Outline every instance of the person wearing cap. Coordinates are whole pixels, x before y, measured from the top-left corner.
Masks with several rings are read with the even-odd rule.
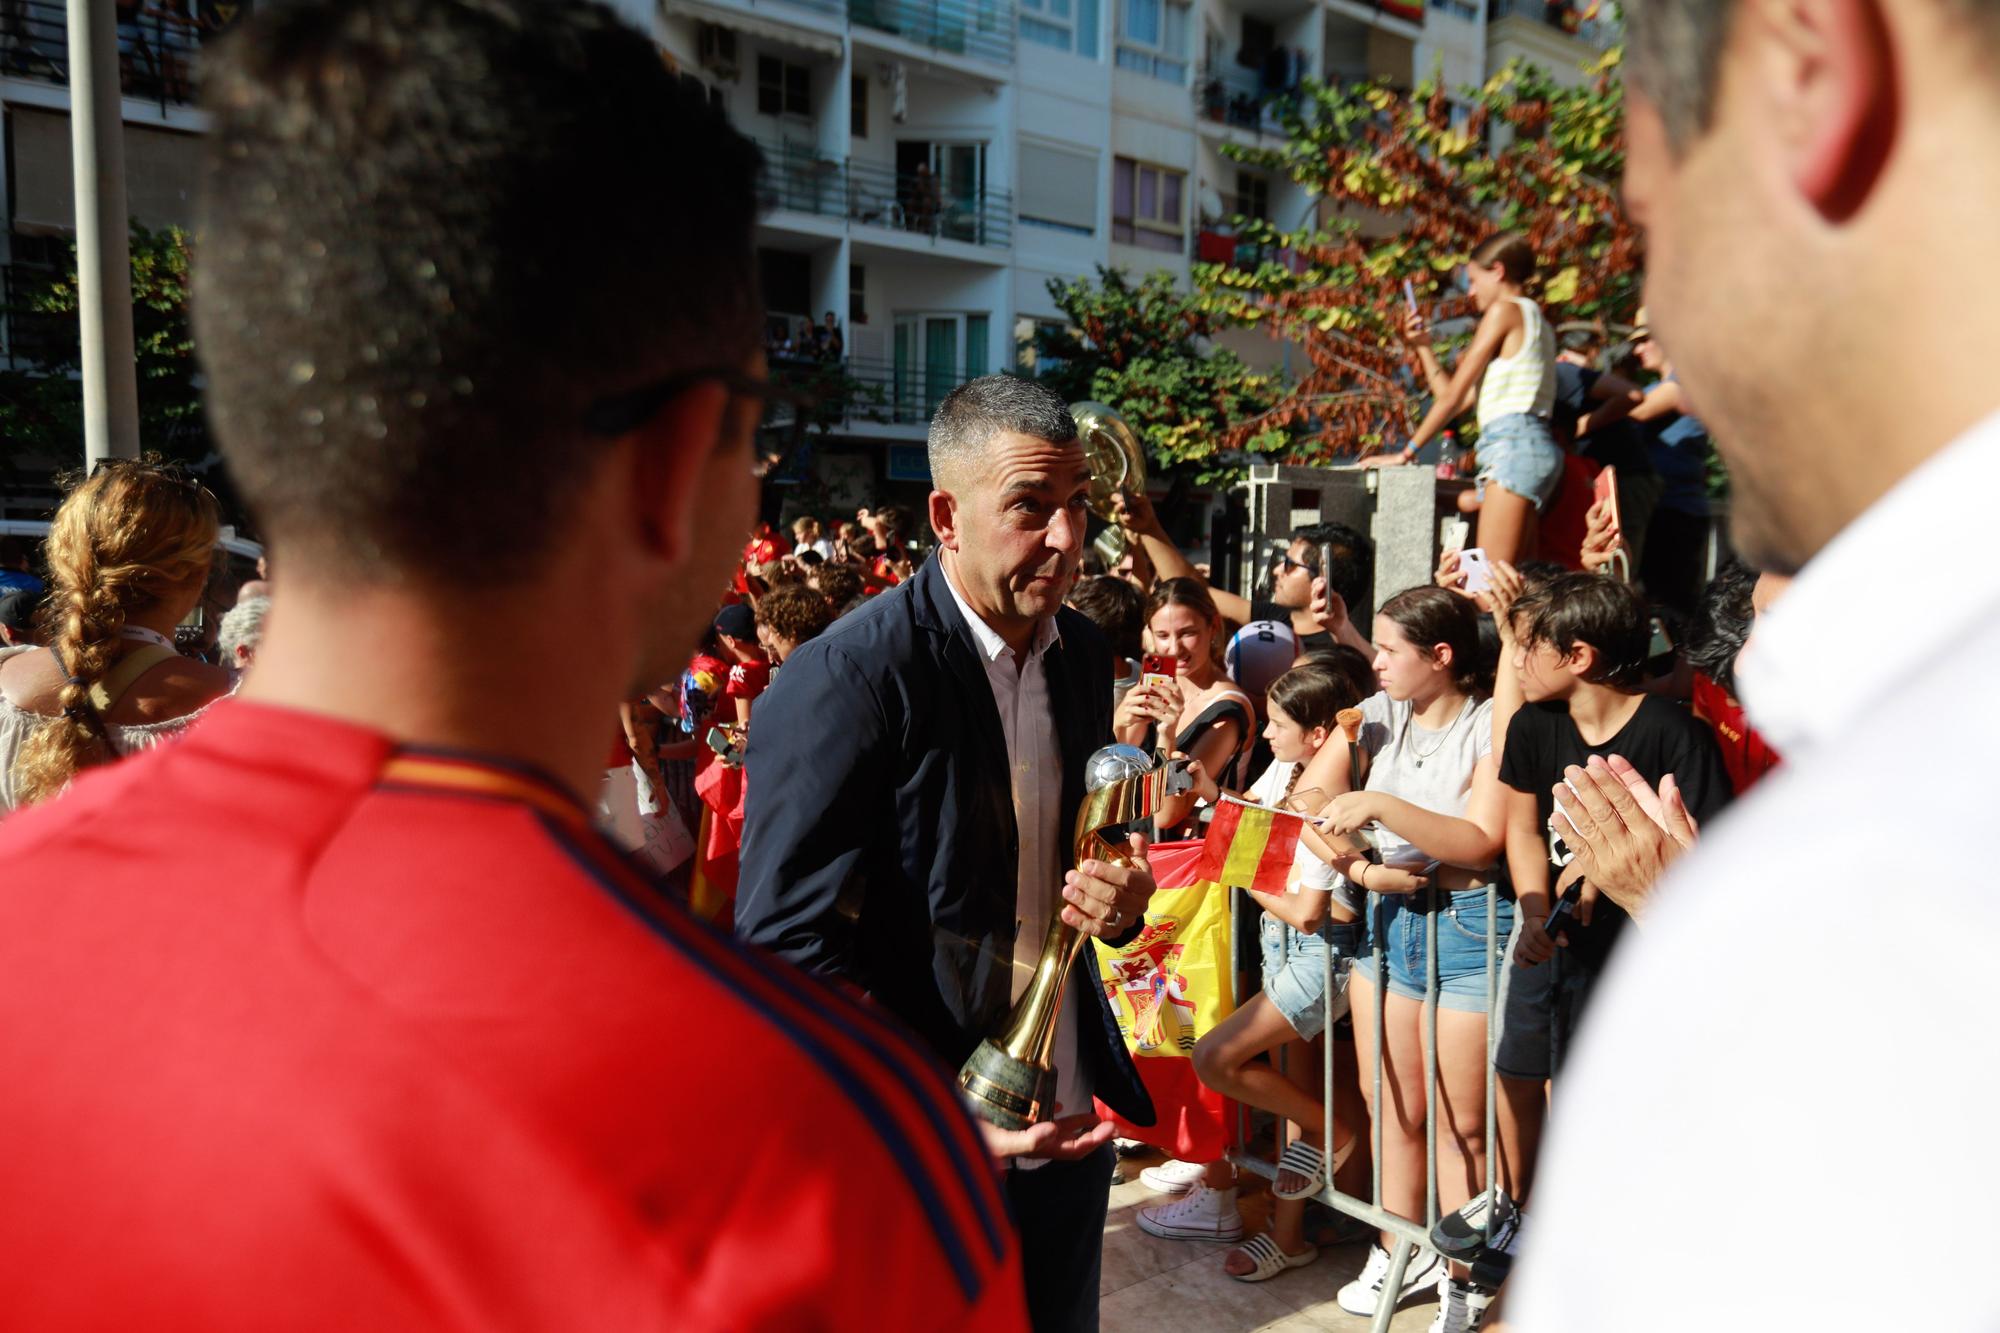
[[[31,646],[37,643],[34,621],[42,600],[41,593],[15,589],[0,596],[0,646],[9,647]]]
[[[771,667],[769,658],[758,639],[755,611],[746,603],[736,603],[722,608],[713,622],[721,647],[721,656],[729,664],[722,702],[717,707],[717,721],[748,724],[751,703],[761,694],[770,681]]]

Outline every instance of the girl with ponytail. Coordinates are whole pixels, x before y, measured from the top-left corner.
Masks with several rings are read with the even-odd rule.
[[[203,487],[149,463],[106,464],[72,490],[57,513],[45,544],[51,587],[43,613],[44,647],[0,650],[0,812],[57,794],[80,772],[158,742],[184,729],[202,709],[228,689],[227,672],[178,655],[171,644],[174,627],[198,604],[210,571],[220,524],[215,500]]]

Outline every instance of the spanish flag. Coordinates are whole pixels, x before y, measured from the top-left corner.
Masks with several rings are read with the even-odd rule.
[[[1272,894],[1283,894],[1304,822],[1304,817],[1270,807],[1252,805],[1225,795],[1215,811],[1207,832],[1197,878],[1229,887],[1249,888]]]

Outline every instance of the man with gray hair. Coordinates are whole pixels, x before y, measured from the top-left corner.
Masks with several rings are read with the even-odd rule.
[[[2000,929],[2000,875],[1978,847],[1993,818],[1991,758],[2000,745],[1990,669],[2000,653],[2000,569],[1991,556],[1989,497],[2000,468],[2000,391],[1977,320],[2000,304],[1992,226],[2000,201],[2000,3],[1987,0],[1653,0],[1632,10],[1625,197],[1647,236],[1649,313],[1732,476],[1731,540],[1757,568],[1798,578],[1759,622],[1738,666],[1748,716],[1787,761],[1666,872],[1638,935],[1625,941],[1575,1050],[1507,1319],[1532,1333],[1761,1328],[2000,1328],[2000,1292],[1977,1276],[1979,1246],[2000,1181],[1990,1124],[2000,1066],[1976,1025],[1992,1003],[1990,943]],[[1578,830],[1654,827],[1629,793],[1604,794],[1578,771],[1559,793]],[[1884,1222],[1909,1260],[1850,1277],[1801,1246],[1805,1236],[1844,1242]],[[1876,608],[1895,607],[1895,633],[1855,651],[1855,631]],[[1848,831],[1874,828],[1885,862]]]
[[[265,621],[272,602],[268,596],[255,596],[240,601],[222,617],[218,633],[218,647],[222,655],[222,664],[239,676],[250,668],[262,637]]]
[[[760,701],[746,753],[747,805],[736,921],[740,935],[807,969],[845,979],[908,1022],[953,1069],[999,1029],[1032,976],[1045,930],[1054,913],[1088,934],[1121,943],[1135,934],[1154,888],[1150,873],[1093,861],[1068,870],[1068,848],[1090,754],[1111,740],[1112,652],[1092,623],[1063,604],[1084,548],[1089,469],[1062,399],[1034,382],[1000,374],[971,381],[947,396],[930,425],[931,517],[938,553],[916,575],[798,649]],[[1071,977],[1057,1034],[1058,1116],[1021,1133],[987,1128],[989,1148],[1008,1163],[1006,1187],[1022,1247],[1030,1316],[1037,1330],[1094,1329],[1111,1166],[1111,1126],[1091,1113],[1093,1095],[1133,1122],[1152,1123],[1152,1109],[1096,980],[1085,967]]]

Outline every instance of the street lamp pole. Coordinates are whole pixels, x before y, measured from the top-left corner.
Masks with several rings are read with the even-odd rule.
[[[120,79],[114,0],[70,0],[67,5],[75,215],[77,231],[82,384],[87,468],[108,457],[133,458],[139,454],[139,437]]]

